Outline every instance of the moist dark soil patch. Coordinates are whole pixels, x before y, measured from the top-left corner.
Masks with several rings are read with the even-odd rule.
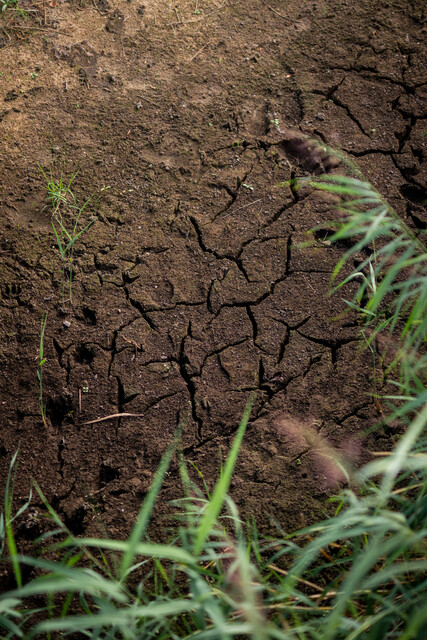
[[[184,435],[185,455],[213,485],[252,388],[259,392],[233,481],[232,494],[245,518],[254,517],[263,531],[272,533],[271,516],[290,531],[323,515],[327,497],[340,481],[313,445],[313,432],[348,454],[355,463],[367,458],[371,447],[385,448],[387,442],[363,441],[363,433],[379,419],[369,396],[374,390],[372,357],[362,349],[356,316],[346,313],[342,297],[351,297],[357,284],[349,285],[342,295],[328,296],[330,275],[345,247],[334,246],[318,231],[311,249],[298,248],[310,229],[331,219],[331,202],[320,195],[276,187],[282,180],[333,165],[299,142],[301,133],[345,150],[415,230],[424,230],[425,128],[425,21],[422,1],[358,2],[336,1],[313,2],[240,0],[107,2],[53,2],[24,20],[7,11],[0,24],[0,112],[2,179],[0,195],[0,310],[1,416],[0,455],[2,487],[13,451],[20,449],[16,496],[26,496],[33,476],[74,534],[126,536],[162,454],[182,416],[189,415]],[[75,245],[72,302],[61,300],[61,263],[46,203],[46,183],[38,166],[57,178],[79,172],[73,186],[78,203],[108,185],[98,202],[87,207],[81,221],[96,220]],[[43,383],[46,425],[40,417],[37,373],[41,318],[48,312]],[[157,515],[160,519],[168,500],[181,495],[175,467],[165,482]],[[41,529],[36,498],[31,516],[18,531],[21,540],[36,538]],[[96,420],[123,412],[133,416]]]

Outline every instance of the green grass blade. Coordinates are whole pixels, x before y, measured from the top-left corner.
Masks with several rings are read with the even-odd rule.
[[[383,500],[387,499],[391,492],[396,478],[401,470],[404,466],[409,454],[415,443],[425,429],[427,424],[427,403],[416,417],[397,444],[393,453],[388,459],[384,465],[379,466],[380,461],[374,461],[368,464],[361,470],[360,475],[362,480],[375,475],[384,470],[385,472],[381,485],[381,491],[383,495]]]
[[[427,560],[414,561],[416,560],[408,562],[401,562],[393,563],[390,567],[383,569],[378,573],[376,573],[368,578],[364,583],[364,589],[374,589],[383,584],[385,584],[390,580],[396,581],[401,576],[409,576],[410,573],[418,573],[423,575],[427,575]],[[423,532],[417,536],[420,540],[424,540],[427,532]],[[414,545],[415,539],[412,542]]]
[[[189,599],[177,599],[175,600],[157,603],[151,603],[146,606],[135,606],[122,609],[118,609],[112,608],[111,612],[101,613],[92,616],[84,615],[71,616],[65,619],[56,619],[43,622],[34,629],[34,634],[52,631],[64,631],[73,630],[80,631],[88,629],[111,627],[127,629],[126,627],[145,618],[150,619],[163,619],[169,616],[174,616],[193,611],[199,608],[201,604]]]
[[[23,638],[24,634],[22,630],[13,622],[7,618],[0,612],[0,626],[13,635],[7,637],[12,638]]]
[[[80,542],[80,540],[73,535],[47,500],[43,492],[34,479],[32,481],[35,488],[53,521],[57,525],[58,529],[55,531],[50,533],[51,536],[61,532],[65,533],[67,536],[67,540],[56,545],[57,548],[61,548],[61,546],[75,546],[81,549],[84,553],[98,569],[107,574],[109,578],[113,580],[113,576],[106,566],[99,562],[97,558],[91,554],[89,550],[84,547]],[[44,540],[49,534],[45,534],[38,540]]]
[[[101,575],[92,569],[85,569],[73,567],[69,567],[64,564],[56,563],[41,559],[22,556],[17,556],[20,562],[29,566],[37,567],[48,574],[35,578],[26,584],[8,593],[8,597],[24,598],[30,595],[41,594],[54,594],[62,591],[67,592],[78,592],[82,591],[88,593],[95,594],[102,592],[121,603],[125,603],[129,600],[124,593],[121,585],[109,577],[105,578]]]
[[[95,220],[91,220],[84,228],[79,231],[76,235],[70,236],[70,240],[68,244],[66,246],[64,250],[66,254],[69,250],[75,243],[82,234],[86,231],[94,224]]]
[[[57,242],[60,253],[62,259],[65,260],[65,257],[66,251],[63,247],[62,243],[56,228],[53,222],[52,221],[52,225]]]
[[[190,635],[186,636],[186,640],[224,640],[228,638],[235,638],[242,636],[245,638],[252,638],[251,633],[252,629],[250,623],[240,622],[225,622],[224,624],[216,626],[213,628],[195,632]]]
[[[176,546],[151,543],[142,543],[138,541],[133,548],[134,552],[134,556],[140,555],[155,558],[167,559],[176,562],[177,564],[194,565],[195,561],[194,557],[188,552],[181,548]],[[91,538],[79,538],[78,543],[82,546],[121,552],[127,552],[129,545],[129,541],[124,541],[103,539]],[[63,546],[74,546],[77,542],[68,540]]]
[[[212,497],[205,511],[197,531],[193,549],[194,555],[199,556],[221,509],[224,502],[225,496],[228,490],[232,475],[245,431],[247,426],[255,397],[253,392],[248,401],[231,449],[225,464],[223,473],[217,483],[213,492]]]
[[[13,456],[10,464],[5,486],[4,503],[4,528],[6,535],[9,553],[15,578],[18,587],[22,587],[22,576],[18,558],[18,553],[12,525],[13,521],[12,511],[13,491],[16,474],[16,463],[19,450],[17,450]]]
[[[133,562],[134,558],[137,554],[137,548],[146,531],[148,523],[158,495],[161,489],[165,475],[168,469],[174,453],[180,440],[182,429],[182,424],[180,423],[177,428],[173,441],[167,448],[164,454],[157,470],[151,487],[144,501],[135,524],[128,540],[125,552],[123,556],[120,568],[120,573],[122,580]]]
[[[425,631],[427,627],[427,608],[424,602],[424,606],[420,605],[416,611],[412,613],[411,617],[408,621],[407,627],[399,637],[399,640],[420,640],[424,635]],[[424,632],[421,631],[424,627]]]
[[[370,197],[372,196],[372,189],[363,186],[363,183],[359,183],[358,185],[351,185],[347,186],[344,184],[340,185],[331,183],[324,183],[316,181],[310,181],[310,186],[316,189],[325,191],[341,195],[349,195],[354,196],[359,198]]]
[[[376,200],[381,199],[380,195],[369,182],[363,181],[358,178],[352,178],[348,176],[344,175],[325,174],[318,177],[317,181],[323,181],[324,184],[330,183],[334,183],[345,186],[349,188],[353,187],[356,191],[360,188],[369,191]],[[312,178],[303,178],[303,180],[306,180],[312,184],[313,182]]]

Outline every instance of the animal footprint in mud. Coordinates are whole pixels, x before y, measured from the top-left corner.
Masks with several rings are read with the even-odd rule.
[[[282,130],[281,128],[280,133],[284,134],[284,138],[276,144],[280,153],[286,157],[290,156],[301,164],[306,170],[317,174],[330,172],[340,164],[340,160],[325,146],[315,140],[304,135],[300,132],[293,130]]]
[[[21,292],[21,286],[18,284],[12,283],[14,284],[5,284],[2,288],[2,294],[3,298],[8,299],[17,298]]]

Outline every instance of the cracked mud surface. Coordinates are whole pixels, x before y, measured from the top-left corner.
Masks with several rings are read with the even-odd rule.
[[[426,229],[425,199],[425,25],[422,2],[340,2],[222,1],[192,2],[105,2],[89,4],[65,3],[49,8],[35,31],[10,31],[0,37],[0,112],[2,179],[0,198],[0,314],[1,420],[0,453],[2,487],[13,451],[21,447],[17,495],[27,495],[28,479],[33,476],[73,532],[123,537],[131,525],[165,447],[169,443],[180,416],[189,415],[183,442],[186,458],[198,467],[212,486],[252,388],[259,391],[233,481],[232,494],[245,517],[254,516],[265,532],[271,515],[288,530],[322,515],[331,483],[306,432],[314,430],[336,448],[357,450],[365,460],[371,445],[362,435],[378,419],[368,394],[373,392],[372,360],[361,348],[356,316],[346,313],[340,296],[328,297],[329,277],[344,248],[327,244],[319,231],[313,248],[300,249],[310,229],[331,219],[330,202],[314,193],[295,193],[277,184],[316,167],[312,157],[304,162],[274,127],[274,118],[284,130],[299,131],[346,151],[415,231]],[[61,303],[60,259],[45,202],[45,184],[38,165],[68,177],[79,168],[74,191],[79,202],[106,185],[111,187],[86,214],[98,218],[75,245],[73,303]],[[41,317],[48,311],[43,379],[48,425],[41,421],[38,399],[37,363]],[[174,467],[166,481],[158,511],[159,518],[168,499],[178,497],[179,478]],[[41,527],[22,527],[22,537],[37,537]],[[96,421],[103,417],[123,413],[136,415]],[[343,297],[351,297],[354,285],[348,285]]]

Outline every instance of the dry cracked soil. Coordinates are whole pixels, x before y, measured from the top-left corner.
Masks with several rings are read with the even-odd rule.
[[[422,1],[274,0],[93,0],[26,3],[27,18],[8,10],[0,19],[0,128],[1,132],[0,241],[0,349],[1,385],[0,471],[3,487],[12,454],[20,445],[16,500],[26,497],[31,476],[74,534],[125,536],[131,526],[161,456],[180,419],[186,422],[183,438],[184,457],[202,472],[209,487],[214,483],[252,389],[258,393],[230,491],[244,518],[255,517],[262,532],[275,533],[271,518],[290,531],[324,514],[327,496],[343,483],[319,458],[318,439],[360,464],[373,448],[387,448],[388,435],[381,430],[365,435],[379,419],[369,393],[382,381],[361,341],[357,316],[346,312],[342,297],[350,297],[358,284],[350,283],[342,294],[328,296],[331,273],[346,247],[329,243],[327,221],[334,217],[333,202],[315,192],[278,187],[281,182],[322,169],[314,143],[294,143],[301,134],[345,151],[418,234],[426,228],[427,217],[423,208],[425,173],[425,7]],[[61,266],[42,169],[57,182],[78,172],[71,186],[78,205],[97,194],[83,211],[77,230],[93,222],[74,243],[72,300],[63,300]],[[16,532],[21,545],[43,532],[42,506],[37,496]],[[168,500],[181,496],[175,462],[164,484],[155,518],[159,532]],[[47,314],[42,375],[46,421],[40,415],[38,369],[41,319]]]

